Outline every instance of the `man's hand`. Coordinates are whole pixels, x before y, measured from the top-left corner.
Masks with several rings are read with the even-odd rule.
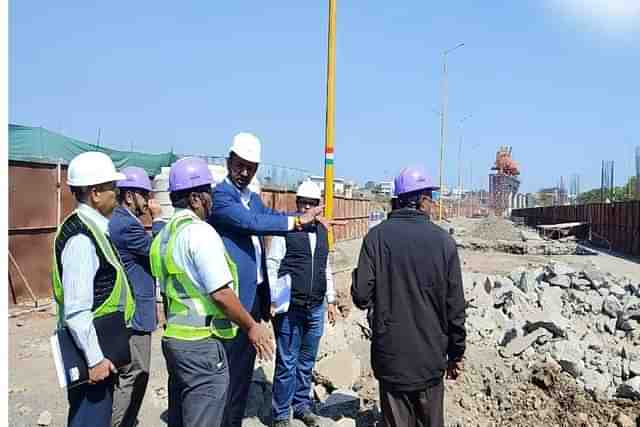
[[[117,369],[109,359],[105,358],[103,360],[93,367],[88,370],[90,384],[95,384],[107,378],[112,373],[117,373]]]
[[[321,204],[321,206],[313,207],[307,210],[303,215],[299,216],[300,225],[304,226],[305,225],[312,223],[323,213],[324,208]]]
[[[255,323],[254,326],[249,329],[248,334],[249,341],[254,347],[257,353],[259,360],[264,360],[269,361],[273,358],[274,348],[270,331],[263,324]]]
[[[337,307],[335,303],[330,303],[329,302],[327,311],[329,323],[333,326],[336,322],[338,316],[338,312]]]
[[[455,380],[462,374],[463,370],[463,361],[461,360],[459,361],[448,361],[447,372],[447,376],[446,374],[447,379]]]
[[[162,212],[160,203],[155,199],[154,200],[153,198],[148,200],[148,208],[152,219],[156,219],[161,217],[162,216]]]

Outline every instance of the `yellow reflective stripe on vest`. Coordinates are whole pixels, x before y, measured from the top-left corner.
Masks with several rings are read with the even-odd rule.
[[[58,320],[62,324],[64,316],[64,290],[58,267],[55,244],[64,225],[71,215],[77,215],[78,217],[91,233],[97,244],[96,251],[100,251],[107,261],[116,271],[116,277],[114,286],[111,293],[108,297],[93,313],[94,317],[98,318],[117,311],[121,311],[125,313],[125,319],[128,323],[133,316],[135,309],[135,302],[129,285],[128,280],[119,257],[106,237],[91,219],[78,210],[68,216],[59,228],[54,239],[53,252],[52,281],[54,293],[54,297],[58,305]]]

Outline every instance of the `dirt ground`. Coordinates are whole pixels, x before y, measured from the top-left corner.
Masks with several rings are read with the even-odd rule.
[[[552,385],[543,389],[532,383],[524,362],[501,359],[494,346],[472,343],[468,348],[463,379],[455,383],[447,382],[446,405],[449,425],[470,425],[489,426],[493,425],[532,426],[552,425],[559,426],[606,426],[622,413],[632,418],[640,416],[640,403],[627,401],[596,402],[575,386],[575,382],[564,374],[551,371]],[[47,410],[51,415],[50,426],[64,426],[67,409],[65,392],[58,387],[50,349],[49,339],[56,324],[52,310],[9,319],[9,426],[34,426],[42,413]],[[502,274],[532,263],[544,264],[555,258],[577,267],[592,261],[602,269],[640,281],[640,265],[635,261],[602,253],[595,256],[572,256],[550,257],[462,251],[463,271]],[[166,426],[163,415],[167,407],[166,370],[160,347],[161,332],[157,330],[153,337],[150,384],[141,410],[140,427]],[[361,243],[356,240],[339,245],[333,267],[340,272],[337,281],[344,297],[348,297],[349,271],[356,261]]]

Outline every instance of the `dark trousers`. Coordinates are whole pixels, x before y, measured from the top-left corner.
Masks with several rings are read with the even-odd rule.
[[[292,306],[287,313],[279,314],[274,318],[274,327],[277,347],[273,387],[272,412],[274,421],[285,420],[289,418],[289,407],[293,408],[294,416],[300,415],[311,407],[310,391],[311,387],[311,377],[324,327],[324,319],[325,309],[324,304],[311,308],[304,308]]]
[[[242,421],[245,411],[256,358],[256,352],[254,347],[250,343],[247,334],[239,328],[236,338],[229,340],[224,340],[223,343],[229,361],[230,383],[229,388],[222,426],[225,427],[241,427]],[[260,318],[260,305],[257,297],[250,315],[258,322]]]
[[[83,384],[72,388],[68,390],[69,413],[67,423],[69,427],[82,427],[86,426],[105,427],[111,427],[113,401],[114,377],[112,374],[108,379],[96,384]]]
[[[112,424],[115,427],[132,427],[136,425],[137,418],[146,390],[149,378],[152,336],[150,332],[134,331],[130,339],[131,364],[119,369],[119,379],[115,387],[114,398]]]
[[[422,390],[407,392],[398,392],[389,390],[385,385],[381,385],[380,391],[381,401],[381,408],[386,427],[444,427],[444,413],[443,409],[444,387],[444,382],[440,381],[437,385],[432,386]]]
[[[229,382],[229,371],[224,349],[220,341],[213,338],[194,341],[181,340],[170,338],[162,338],[162,350],[166,361],[169,378],[168,390],[169,394],[168,425],[172,427],[218,427],[221,423]]]

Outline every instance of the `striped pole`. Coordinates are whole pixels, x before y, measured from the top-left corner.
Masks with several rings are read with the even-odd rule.
[[[334,179],[334,135],[335,91],[335,38],[336,16],[336,0],[329,0],[328,50],[327,69],[327,90],[325,136],[325,153],[324,176],[324,204],[325,208],[324,215],[327,219],[333,219],[333,201]],[[334,249],[334,239],[332,227],[329,227],[329,240],[330,250]]]

